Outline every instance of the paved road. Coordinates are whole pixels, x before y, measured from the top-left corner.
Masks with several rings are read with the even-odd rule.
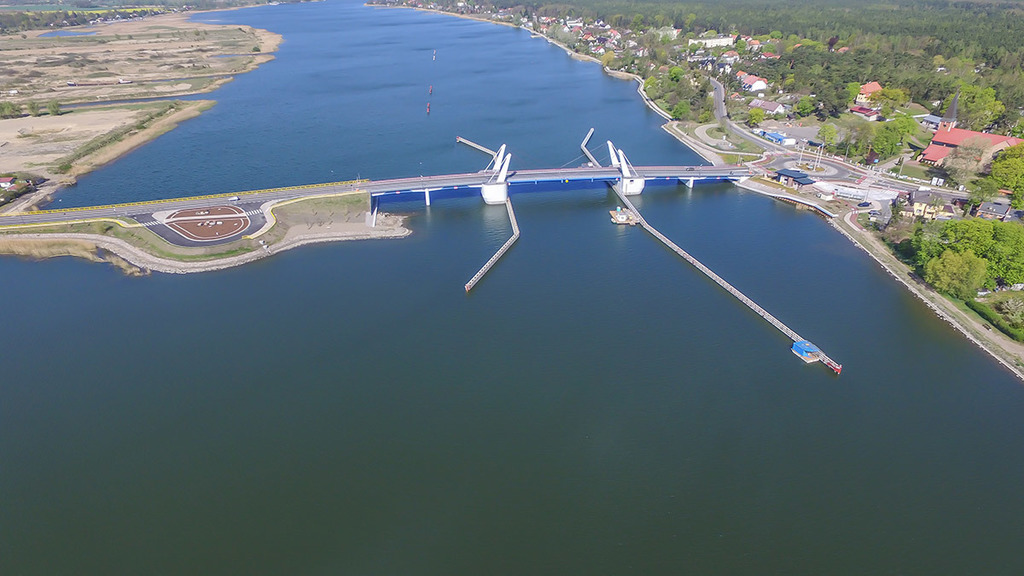
[[[748,130],[729,119],[725,107],[725,88],[717,79],[709,78],[714,90],[714,113],[716,118],[737,135],[775,155],[760,165],[765,168],[778,169],[790,167],[800,154],[792,149],[768,141],[754,135]],[[893,178],[867,168],[831,158],[823,158],[819,163],[831,169],[828,179],[857,181],[863,179],[861,186],[875,185],[905,191],[913,191],[919,189],[919,184]],[[953,197],[967,198],[967,194],[943,190]]]
[[[716,118],[734,133],[746,140],[765,150],[786,153],[792,152],[787,148],[776,144],[754,135],[749,131],[733,122],[728,116],[725,106],[725,88],[718,80],[708,77],[713,87],[714,113]]]
[[[169,210],[199,209],[228,204],[237,204],[245,207],[258,206],[270,201],[278,201],[312,196],[359,191],[369,192],[374,197],[403,192],[464,186],[478,186],[494,178],[491,172],[482,171],[473,173],[440,175],[373,181],[365,181],[292,187],[250,192],[239,192],[237,196],[222,195],[75,209],[45,211],[21,214],[0,214],[0,225],[50,223],[99,218],[131,218],[141,222],[151,222],[153,212]],[[563,180],[612,182],[620,176],[618,169],[607,167],[581,167],[564,169],[519,170],[508,177],[509,183],[557,182]],[[637,166],[633,171],[646,178],[715,179],[736,178],[752,175],[748,168],[732,166]]]

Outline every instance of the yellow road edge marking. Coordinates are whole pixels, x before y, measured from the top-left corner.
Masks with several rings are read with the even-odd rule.
[[[65,225],[81,224],[97,222],[112,222],[124,228],[146,228],[141,223],[127,223],[118,219],[103,217],[89,218],[65,221],[55,221],[35,223],[0,225],[0,231],[7,230],[56,226]]]
[[[106,205],[32,211],[16,213],[1,213],[0,217],[31,216],[45,214],[57,214],[104,209],[114,209],[124,207],[165,204],[178,202],[222,198],[229,198],[235,196],[247,196],[265,193],[321,188],[336,186],[344,186],[369,182],[367,178],[346,181],[312,184],[235,192],[231,192],[209,195],[162,199]]]

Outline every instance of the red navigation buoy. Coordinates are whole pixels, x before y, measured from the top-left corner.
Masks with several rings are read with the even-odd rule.
[[[428,94],[432,94],[432,85],[430,85],[428,90]]]
[[[428,101],[427,106],[427,114],[431,113],[430,112],[430,104]]]

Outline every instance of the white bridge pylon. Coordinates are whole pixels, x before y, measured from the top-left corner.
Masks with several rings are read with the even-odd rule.
[[[507,177],[512,154],[506,152],[506,145],[502,144],[486,170],[492,173],[488,181],[481,185],[481,196],[486,204],[504,204],[508,196],[508,186]]]
[[[621,149],[617,149],[611,141],[607,141],[607,144],[612,165],[620,170],[620,179],[612,186],[625,195],[638,195],[642,193],[645,185],[645,179],[637,174]]]

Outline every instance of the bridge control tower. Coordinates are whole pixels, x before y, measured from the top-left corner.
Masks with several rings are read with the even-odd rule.
[[[621,174],[621,178],[611,186],[616,190],[627,196],[641,194],[645,186],[645,179],[637,174],[621,149],[617,149],[611,141],[607,141],[608,148],[612,166],[619,169]]]
[[[487,182],[481,185],[481,196],[486,204],[495,205],[504,204],[508,197],[508,185],[507,178],[509,166],[512,157],[511,153],[506,153],[506,145],[503,144],[495,155],[490,169],[493,173]]]

